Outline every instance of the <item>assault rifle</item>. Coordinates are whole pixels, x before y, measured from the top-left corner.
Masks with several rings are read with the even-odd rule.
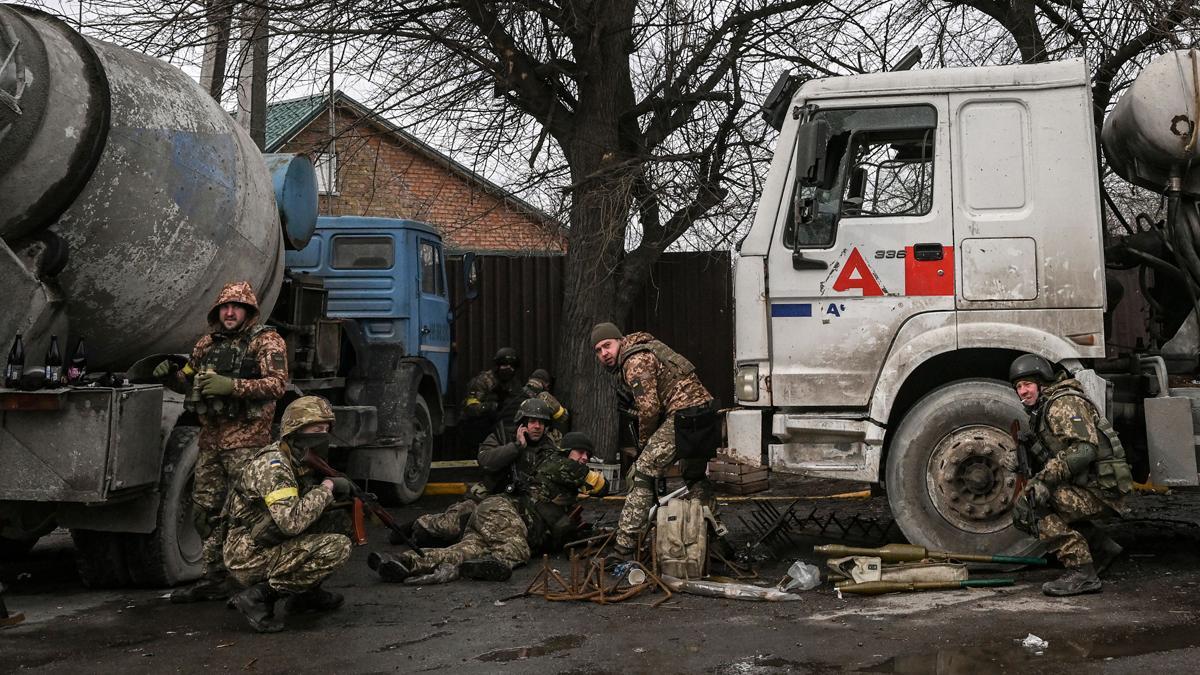
[[[1010,433],[1016,447],[1017,467],[1014,494],[1014,498],[1020,496],[1025,486],[1026,481],[1032,478],[1026,439],[1022,437],[1019,420],[1015,419],[1010,424]]]
[[[423,550],[415,544],[404,530],[384,507],[380,505],[377,498],[374,494],[365,491],[352,481],[350,481],[352,496],[363,504],[365,508],[377,518],[384,525],[398,534],[404,544],[408,546],[418,555],[424,555]],[[315,470],[327,477],[341,477],[349,479],[342,473],[334,469],[321,457],[309,452],[305,458],[305,463]]]
[[[888,544],[879,548],[858,548],[839,545],[826,545],[813,547],[815,553],[831,557],[864,556],[880,558],[883,562],[892,563],[918,562],[924,560],[956,560],[962,562],[1035,565],[1046,565],[1044,558],[947,552],[931,550],[919,546],[907,544]]]

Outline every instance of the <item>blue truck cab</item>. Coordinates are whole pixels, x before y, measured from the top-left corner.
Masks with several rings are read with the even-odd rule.
[[[443,402],[449,381],[451,342],[451,311],[442,238],[431,225],[411,220],[352,216],[318,217],[314,234],[302,250],[286,251],[286,273],[292,285],[311,285],[323,288],[323,319],[338,330],[323,332],[318,321],[315,336],[307,343],[316,356],[308,361],[335,360],[337,365],[322,372],[293,374],[293,382],[302,392],[323,394],[333,402],[337,420],[334,432],[335,446],[342,449],[344,471],[353,478],[373,482],[371,490],[407,503],[419,497],[429,476],[433,436],[443,431],[445,418]],[[322,337],[335,332],[339,338]]]

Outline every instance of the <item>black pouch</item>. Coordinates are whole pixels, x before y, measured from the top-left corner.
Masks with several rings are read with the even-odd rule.
[[[681,459],[694,460],[706,460],[714,458],[721,441],[720,421],[715,400],[706,404],[677,411],[674,416],[675,432],[676,456]]]
[[[267,516],[260,519],[253,523],[250,528],[250,535],[255,544],[264,548],[268,548],[276,546],[289,539],[279,528],[275,522],[271,517]]]

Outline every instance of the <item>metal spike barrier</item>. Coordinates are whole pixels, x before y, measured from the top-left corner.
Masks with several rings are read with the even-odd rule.
[[[737,515],[747,534],[745,550],[748,554],[761,546],[768,547],[777,558],[790,549],[794,549],[799,546],[793,538],[803,535],[835,538],[839,540],[876,544],[882,544],[902,536],[893,519],[882,520],[857,514],[840,515],[835,512],[817,507],[797,509],[801,499],[797,498],[781,509],[776,502],[764,500],[750,500],[748,513]]]

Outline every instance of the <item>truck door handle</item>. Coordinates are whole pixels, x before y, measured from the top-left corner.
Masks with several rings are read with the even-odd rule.
[[[792,263],[795,270],[806,270],[827,269],[828,263],[821,260],[806,258],[800,250],[794,250],[792,256]]]
[[[942,260],[944,255],[944,246],[940,243],[918,243],[913,246],[914,256],[917,261],[935,261]]]
[[[420,331],[421,335],[426,335],[430,333],[431,329],[427,326],[423,326]]]

